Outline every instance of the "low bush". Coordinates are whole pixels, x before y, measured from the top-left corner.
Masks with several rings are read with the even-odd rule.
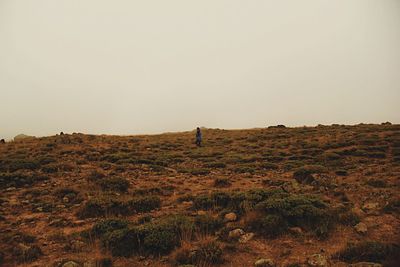
[[[78,212],[77,215],[80,218],[90,218],[103,217],[109,215],[121,215],[125,216],[133,214],[140,212],[147,212],[155,209],[161,207],[161,201],[159,197],[155,196],[138,197],[126,200],[107,196],[96,198],[91,199],[84,204]]]
[[[224,262],[223,261],[223,251],[220,245],[215,241],[209,238],[202,240],[196,244],[192,244],[186,243],[175,251],[172,256],[175,265],[180,266],[210,266]]]
[[[365,241],[357,243],[348,243],[346,247],[335,255],[339,260],[344,261],[349,263],[364,262],[369,262],[382,263],[395,257],[400,253],[400,250],[398,245],[382,243],[373,241]]]
[[[11,159],[3,160],[1,164],[0,165],[0,169],[1,171],[5,171],[14,172],[20,170],[35,170],[40,168],[40,164],[39,161],[32,159],[24,159],[14,158],[16,159]]]
[[[268,162],[265,162],[261,164],[261,168],[265,170],[275,170],[279,168],[279,166],[277,164]]]
[[[214,187],[227,187],[231,185],[230,181],[226,178],[215,178],[214,181]]]
[[[215,218],[210,215],[206,214],[207,215],[197,215],[194,220],[194,223],[198,231],[204,234],[208,233],[213,234],[219,229],[223,226],[223,220],[220,218]]]
[[[158,208],[161,206],[161,200],[158,196],[154,196],[150,195],[150,196],[137,197],[129,201],[128,202],[127,204],[130,210],[134,210],[136,212],[148,212]]]
[[[54,194],[58,199],[64,201],[62,202],[75,203],[79,203],[82,201],[82,197],[80,197],[79,192],[76,190],[72,188],[58,188],[54,193]]]
[[[367,180],[367,185],[374,187],[381,188],[387,187],[387,184],[385,180],[378,179],[374,178]]]
[[[194,251],[192,258],[192,262],[201,266],[207,266],[216,264],[224,262],[223,261],[223,252],[221,246],[216,241],[212,240],[203,240],[205,241],[201,241],[197,248]]]
[[[98,181],[98,183],[103,191],[108,191],[127,192],[129,187],[129,181],[124,178],[116,177],[107,177],[109,178],[104,178]]]
[[[214,169],[217,168],[225,168],[226,166],[226,164],[222,162],[211,162],[213,163],[209,163],[205,165],[208,168]]]
[[[113,256],[122,256],[127,257],[136,254],[144,253],[158,255],[166,254],[178,246],[179,246],[182,239],[187,233],[192,231],[193,227],[193,222],[187,217],[175,215],[177,216],[170,216],[151,222],[140,225],[133,225],[108,232],[101,237],[102,243],[105,248],[109,249]]]
[[[314,232],[318,237],[323,238],[327,237],[328,233],[332,230],[337,220],[337,213],[324,202],[313,196],[289,194],[280,194],[273,194],[265,200],[258,203],[255,207],[260,216],[247,225],[250,229],[261,233],[268,237],[275,237],[282,233],[284,233],[288,227],[300,227],[306,230]]]
[[[124,229],[128,227],[128,221],[119,219],[105,219],[107,220],[102,220],[98,222],[93,226],[91,230],[91,234],[97,237],[101,237],[112,231]]]
[[[44,181],[49,179],[47,176],[35,174],[26,174],[18,172],[13,172],[15,173],[4,173],[0,174],[0,189],[4,189],[8,187],[17,187],[15,188],[31,186],[41,181]]]

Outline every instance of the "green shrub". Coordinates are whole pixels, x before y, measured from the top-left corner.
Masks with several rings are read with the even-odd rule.
[[[300,227],[307,230],[312,231],[318,236],[322,238],[325,238],[333,227],[336,221],[336,214],[333,210],[329,209],[328,205],[316,197],[304,195],[287,194],[286,196],[280,195],[279,197],[275,195],[257,204],[256,209],[264,214],[280,216],[286,223],[290,227]],[[275,217],[271,217],[267,222],[274,223],[282,219]],[[281,225],[285,225],[285,222],[280,221]]]
[[[339,212],[338,215],[338,222],[344,225],[350,226],[354,226],[360,222],[361,221],[358,215],[350,210],[344,210],[346,211]]]
[[[38,161],[31,159],[12,159],[4,162],[0,168],[2,170],[7,170],[11,172],[14,172],[18,170],[35,170],[40,168],[40,164]]]
[[[374,187],[383,188],[387,186],[386,181],[384,180],[373,178],[371,180],[370,178],[367,182],[368,185]]]
[[[124,229],[128,227],[128,221],[119,219],[105,219],[107,220],[102,220],[96,223],[92,228],[91,233],[95,236],[101,237],[108,233],[113,231],[118,230]]]
[[[144,238],[144,249],[154,254],[165,254],[169,252],[177,246],[178,246],[179,242],[175,236],[176,235],[172,232],[166,231],[167,230],[161,228],[151,232],[147,235]]]
[[[221,263],[223,262],[223,252],[221,247],[216,241],[210,240],[205,240],[199,244],[197,248],[194,252],[192,258],[193,263],[202,264],[206,266]]]
[[[215,218],[210,215],[206,214],[208,215],[197,215],[194,220],[194,223],[198,231],[199,231],[204,234],[208,233],[212,234],[223,226],[223,220],[219,218]]]
[[[215,178],[214,181],[214,187],[227,187],[231,185],[230,181],[226,178]]]
[[[247,223],[247,227],[254,231],[255,231],[261,234],[266,237],[270,237],[273,238],[278,236],[286,232],[288,227],[286,222],[282,216],[278,215],[272,215],[274,214],[270,215],[265,215],[261,217],[256,217],[251,220],[250,219]]]
[[[193,224],[189,218],[182,216],[168,216],[168,217],[160,219],[154,222],[151,222],[136,226],[134,225],[119,229],[115,229],[106,233],[102,238],[102,243],[104,247],[109,249],[113,256],[122,256],[127,257],[134,254],[145,253],[149,253],[155,255],[166,254],[176,247],[180,245],[180,241],[185,234],[193,229]],[[124,225],[118,224],[119,227]]]
[[[205,165],[208,168],[226,168],[226,164],[222,162],[212,162],[214,163],[209,163]]]
[[[267,170],[275,170],[279,168],[279,166],[277,164],[268,162],[265,162],[261,164],[261,168]]]
[[[102,189],[102,190],[107,191],[127,192],[127,191],[129,187],[129,181],[124,178],[116,177],[110,177],[108,178],[104,178],[98,181],[98,183]]]
[[[392,198],[394,199],[390,199],[386,205],[384,206],[383,211],[386,213],[390,213],[399,214],[400,212],[400,199],[398,198]]]
[[[49,179],[49,177],[41,175],[33,174],[26,174],[18,172],[13,172],[15,173],[1,173],[0,176],[0,189],[4,189],[8,187],[17,187],[15,188],[31,186],[41,181],[44,181]]]
[[[91,199],[85,203],[77,213],[77,216],[82,219],[87,218],[92,218],[101,217],[106,215],[107,209],[106,201],[97,198],[95,199]]]
[[[87,180],[88,179],[90,181],[98,181],[104,178],[105,176],[105,174],[97,170],[92,170],[88,176]]]
[[[54,173],[58,172],[59,168],[58,170],[58,165],[56,164],[47,164],[49,165],[42,166],[41,170],[46,173]]]
[[[123,216],[134,214],[140,212],[147,212],[160,207],[161,201],[159,197],[155,196],[140,197],[127,200],[120,199],[115,197],[103,196],[103,197],[91,199],[84,204],[78,212],[77,215],[80,218],[90,218],[103,217],[107,215],[125,215]]]
[[[148,212],[158,208],[161,206],[161,200],[158,196],[154,196],[150,195],[150,196],[137,197],[129,201],[128,202],[127,204],[130,210],[134,210],[136,212]]]
[[[58,188],[54,193],[55,196],[61,200],[65,201],[64,200],[65,197],[68,198],[68,203],[79,203],[83,200],[82,199],[79,195],[79,193],[77,190],[70,188]]]
[[[381,263],[386,260],[390,260],[390,258],[395,257],[400,251],[398,245],[388,244],[378,242],[370,241],[365,241],[357,243],[348,243],[346,247],[335,256],[340,260],[350,263],[361,262],[370,262]]]
[[[341,176],[347,176],[348,174],[347,170],[345,170],[339,169],[341,170],[336,170],[335,173],[336,175]]]

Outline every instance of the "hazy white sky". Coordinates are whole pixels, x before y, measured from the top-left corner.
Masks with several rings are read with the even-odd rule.
[[[144,0],[140,1],[126,0],[0,0],[0,137],[8,138],[20,133],[35,135],[50,135],[61,131],[68,132],[127,134],[190,130],[197,126],[228,128],[261,127],[274,124],[303,125],[392,121],[400,124],[400,0],[254,0],[250,1],[236,0]]]

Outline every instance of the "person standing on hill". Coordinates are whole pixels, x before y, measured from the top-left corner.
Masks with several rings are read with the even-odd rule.
[[[202,139],[202,135],[201,131],[199,127],[197,127],[196,134],[196,144],[199,148],[201,145]]]

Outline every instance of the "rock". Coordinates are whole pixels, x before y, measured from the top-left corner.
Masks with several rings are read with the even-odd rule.
[[[355,215],[361,218],[365,217],[365,212],[361,209],[358,207],[353,207],[351,210]]]
[[[193,205],[193,201],[184,201],[181,203],[185,206],[192,206]]]
[[[242,243],[247,243],[249,241],[254,237],[254,233],[247,233],[245,234],[241,236],[240,235],[239,242]]]
[[[237,219],[237,215],[234,213],[233,212],[225,214],[224,219],[225,222],[229,222],[236,221]]]
[[[326,256],[319,254],[313,254],[308,258],[307,263],[309,266],[313,266],[318,267],[328,266],[328,264]]]
[[[270,259],[263,259],[265,258],[257,260],[254,264],[255,267],[271,267],[275,266],[274,262]]]
[[[62,267],[80,267],[82,266],[78,263],[74,261],[69,261],[65,262],[65,263],[60,266]]]
[[[64,204],[65,203],[69,203],[70,200],[69,199],[67,196],[64,196],[62,200]]]
[[[356,225],[354,227],[357,233],[362,234],[363,234],[367,233],[367,229],[368,231],[366,224],[361,222]]]
[[[200,216],[208,214],[207,213],[207,212],[203,210],[199,210],[197,213],[197,215],[201,215]]]
[[[302,229],[299,227],[291,227],[287,230],[289,230],[289,232],[295,235],[302,235],[303,233]]]
[[[14,141],[22,140],[27,139],[32,139],[36,137],[33,136],[29,136],[24,134],[20,134],[14,137]]]
[[[235,229],[229,232],[228,237],[233,239],[237,239],[246,233],[241,229],[237,228],[238,229]]]
[[[379,206],[379,203],[373,202],[369,202],[371,203],[366,203],[362,206],[362,210],[363,210],[368,213],[370,214],[371,213],[376,212]]]
[[[351,267],[382,267],[382,265],[378,263],[368,262],[358,262],[360,263],[350,264]]]
[[[335,262],[333,266],[338,267],[347,267],[350,265],[348,263],[342,262]]]

